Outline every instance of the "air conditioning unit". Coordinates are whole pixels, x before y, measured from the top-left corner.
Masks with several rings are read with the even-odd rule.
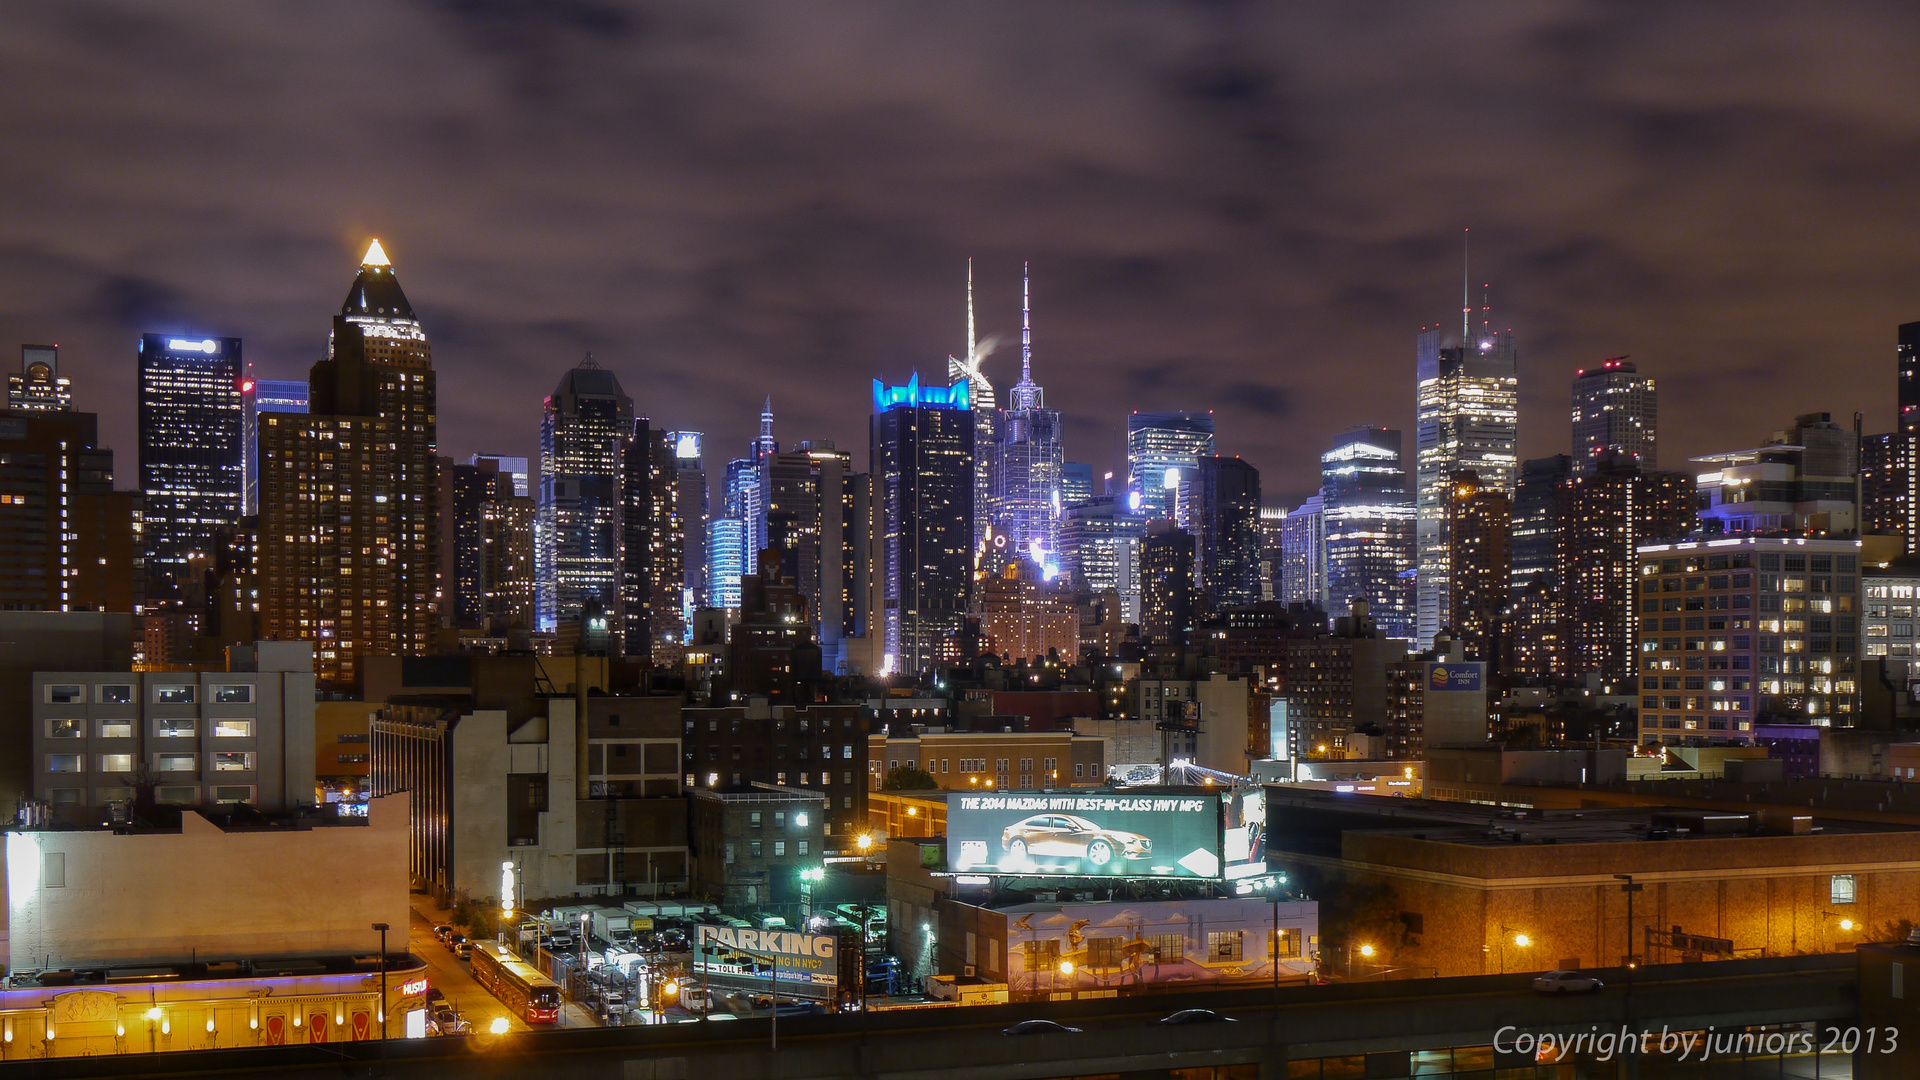
[[[963,976],[970,978],[975,977],[976,973],[976,967],[973,965],[965,965],[963,968]]]

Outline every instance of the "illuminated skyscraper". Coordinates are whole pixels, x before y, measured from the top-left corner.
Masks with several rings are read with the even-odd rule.
[[[997,455],[1000,447],[1002,418],[993,387],[981,368],[996,339],[981,342],[977,337],[974,311],[972,261],[968,259],[966,302],[966,348],[964,357],[948,356],[948,379],[950,389],[963,381],[967,382],[975,429],[974,446],[974,505],[976,509],[973,542],[977,549],[992,525],[991,510],[997,478]]]
[[[1898,325],[1896,351],[1898,382],[1898,433],[1912,435],[1920,434],[1920,321]]]
[[[1068,461],[1062,465],[1061,495],[1062,511],[1089,501],[1094,497],[1094,470],[1092,464]]]
[[[525,498],[532,498],[528,457],[520,456],[511,456],[487,453],[480,453],[468,457],[464,463],[470,465],[479,465],[485,462],[492,462],[497,471],[511,478],[514,495]]]
[[[140,492],[113,490],[113,451],[97,446],[97,415],[69,410],[26,410],[0,413],[0,551],[0,611],[133,611],[140,598]]]
[[[1128,416],[1128,491],[1141,493],[1143,510],[1151,517],[1173,518],[1180,481],[1194,477],[1200,458],[1213,456],[1215,426],[1212,412],[1136,412]]]
[[[1157,518],[1149,522],[1141,547],[1141,582],[1142,592],[1140,628],[1143,637],[1160,644],[1186,644],[1193,629],[1196,615],[1194,568],[1195,547],[1192,535],[1169,519]]]
[[[1325,513],[1322,495],[1315,495],[1286,514],[1281,526],[1281,570],[1276,599],[1289,604],[1309,604],[1324,612],[1330,607],[1327,584]]]
[[[437,602],[436,393],[429,343],[377,240],[369,248],[330,335],[328,357],[314,364],[309,380],[310,414],[266,414],[260,422],[260,576],[262,633],[270,640],[313,640],[316,672],[321,682],[338,687],[356,682],[360,654],[419,655],[431,648]]]
[[[1252,465],[1237,457],[1210,456],[1199,459],[1194,476],[1181,482],[1175,519],[1193,536],[1195,559],[1194,571],[1197,597],[1211,615],[1230,607],[1252,604],[1260,599],[1259,570],[1261,545],[1259,473]]]
[[[1126,496],[1101,495],[1068,509],[1060,528],[1060,573],[1077,588],[1097,595],[1110,588],[1120,597],[1123,622],[1138,624],[1141,619],[1140,547],[1146,533],[1147,517],[1136,509],[1129,509]]]
[[[1000,416],[999,444],[995,455],[991,502],[991,526],[1020,551],[1043,553],[1037,562],[1057,568],[1059,515],[1064,499],[1061,491],[1063,464],[1060,412],[1044,407],[1044,390],[1031,379],[1030,295],[1023,279],[1022,372],[1020,382],[1009,391],[1009,406]]]
[[[821,648],[830,657],[837,656],[841,640],[855,632],[852,628],[856,574],[853,477],[850,454],[836,449],[832,441],[801,441],[792,450],[774,455],[765,461],[762,489],[768,524],[768,548],[780,554],[782,578],[795,586],[806,600],[809,619],[813,621]]]
[[[1413,574],[1417,518],[1404,461],[1402,431],[1362,426],[1342,434],[1321,458],[1322,486],[1320,497],[1326,597],[1331,617],[1349,616],[1353,601],[1366,600],[1377,627],[1385,637],[1409,639],[1415,631]],[[1286,599],[1311,599],[1289,595]]]
[[[1635,676],[1641,594],[1635,551],[1642,545],[1686,537],[1695,527],[1694,477],[1682,473],[1646,471],[1622,455],[1602,455],[1596,470],[1570,478],[1558,486],[1560,528],[1556,552],[1557,612],[1564,670],[1552,673],[1566,678],[1592,672],[1621,685]],[[1703,630],[1728,630],[1728,613],[1692,616]],[[1660,615],[1672,619],[1676,634],[1687,617]]]
[[[745,524],[737,519],[723,516],[709,522],[707,546],[708,559],[706,607],[739,609],[741,601],[740,579],[747,573],[747,540]]]
[[[70,380],[58,374],[58,345],[22,345],[21,350],[21,370],[8,376],[7,409],[18,412],[35,411],[70,411],[73,407]]]
[[[635,436],[635,406],[612,372],[598,366],[589,355],[581,365],[567,372],[545,402],[541,433],[541,472],[536,541],[537,619],[541,631],[556,632],[562,623],[578,622],[584,602],[595,599],[609,615],[617,610],[623,537],[620,528],[623,442]]]
[[[457,465],[443,458],[440,466],[442,567],[441,582],[443,612],[460,628],[503,637],[510,629],[532,629],[534,584],[532,540],[535,509],[531,499],[514,494],[514,478],[499,468],[498,459],[488,457]]]
[[[1504,667],[1506,632],[1502,615],[1510,600],[1512,502],[1507,492],[1482,488],[1473,473],[1455,473],[1449,498],[1450,565],[1453,571],[1452,607],[1447,624],[1452,628],[1455,640],[1462,642],[1468,658],[1488,661]]]
[[[663,666],[676,665],[683,654],[687,627],[684,600],[685,525],[679,502],[680,487],[675,449],[664,432],[652,430],[644,417],[636,420],[632,437],[621,442],[620,453],[618,604],[610,611],[616,632],[609,648]]]
[[[946,388],[921,386],[917,373],[906,386],[892,387],[873,381],[875,413],[871,422],[871,458],[883,532],[879,562],[884,574],[884,666],[895,672],[917,673],[930,665],[957,659],[966,618],[973,567],[974,471],[973,447],[976,430],[966,379]]]
[[[1611,451],[1631,457],[1647,469],[1657,469],[1657,396],[1654,378],[1639,374],[1635,365],[1624,357],[1606,359],[1596,368],[1579,370],[1572,386],[1572,421],[1574,461],[1582,471],[1590,471],[1601,454]]]
[[[263,413],[286,413],[303,414],[307,412],[309,386],[304,380],[256,380],[249,374],[241,382],[245,423],[243,438],[245,454],[245,516],[256,516],[259,511],[259,416]]]
[[[1442,349],[1438,328],[1421,332],[1417,340],[1417,474],[1418,546],[1417,641],[1425,649],[1450,610],[1446,503],[1447,479],[1454,472],[1473,471],[1487,489],[1513,492],[1517,478],[1517,368],[1511,331],[1493,331],[1485,321],[1478,335],[1471,333],[1468,315],[1463,314],[1463,344]]]
[[[711,517],[710,488],[702,461],[702,433],[689,431],[672,431],[666,437],[675,457],[677,482],[676,507],[682,517],[682,526],[685,532],[684,571],[685,579],[684,613],[690,620],[693,610],[703,604],[706,591],[707,553],[707,526]]]
[[[154,582],[170,581],[187,571],[192,561],[212,559],[215,532],[235,525],[242,515],[245,493],[243,371],[239,338],[186,338],[162,334],[144,334],[139,347],[139,413],[141,486],[144,494],[143,524],[147,576]]]

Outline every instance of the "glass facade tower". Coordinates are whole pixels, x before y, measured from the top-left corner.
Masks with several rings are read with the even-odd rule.
[[[244,369],[240,339],[144,334],[140,339],[138,412],[146,567],[150,580],[163,580],[187,569],[192,559],[212,557],[216,531],[234,526],[243,514],[246,492]]]
[[[1512,493],[1517,479],[1517,367],[1511,331],[1481,331],[1454,348],[1441,348],[1439,329],[1425,330],[1417,338],[1417,498],[1418,514],[1417,645],[1426,648],[1451,611],[1446,498],[1452,473],[1474,471],[1484,488]]]

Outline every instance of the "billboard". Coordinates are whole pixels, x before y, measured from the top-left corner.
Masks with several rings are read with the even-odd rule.
[[[780,996],[831,1000],[839,982],[838,937],[831,935],[701,924],[696,927],[693,974],[714,986],[766,991],[774,981],[773,964],[778,966],[778,984]]]
[[[1483,664],[1476,662],[1466,663],[1433,663],[1429,665],[1427,688],[1428,692],[1445,691],[1479,691],[1483,689],[1482,678]]]
[[[1267,871],[1266,848],[1266,794],[1263,786],[1251,785],[1235,788],[1223,798],[1222,806],[1224,819],[1223,838],[1224,876],[1230,880],[1264,875]]]
[[[1218,794],[1164,794],[1143,792],[1057,793],[954,793],[948,797],[946,852],[950,871],[975,874],[1160,877],[1220,879],[1221,809]]]

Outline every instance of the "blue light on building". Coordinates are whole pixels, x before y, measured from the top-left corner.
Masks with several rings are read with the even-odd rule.
[[[873,392],[876,412],[885,412],[893,409],[915,407],[967,410],[971,409],[969,381],[963,379],[948,387],[922,386],[916,370],[906,386],[888,387],[880,380],[873,380]]]

